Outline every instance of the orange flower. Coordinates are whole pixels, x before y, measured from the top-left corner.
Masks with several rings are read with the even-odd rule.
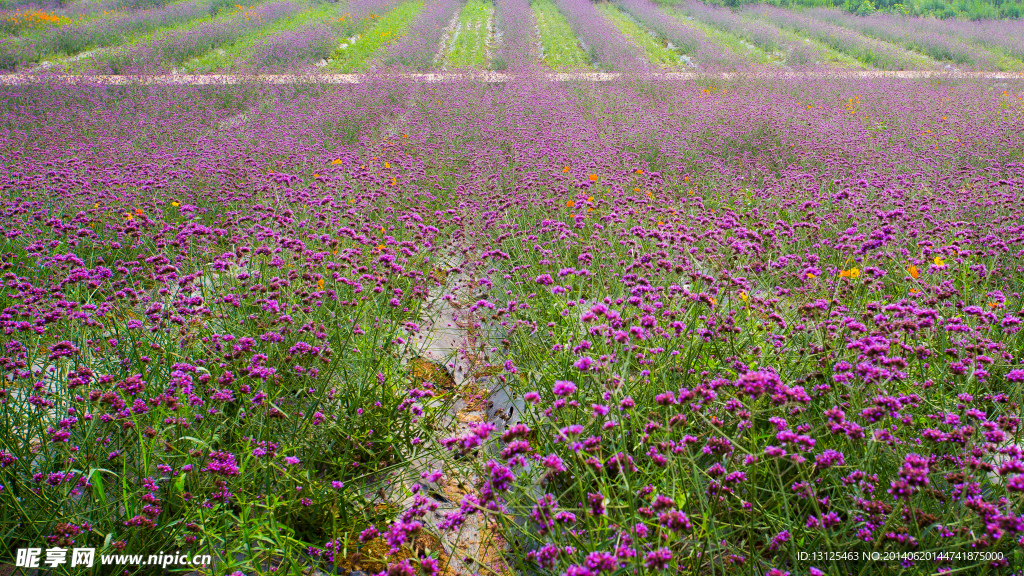
[[[566,206],[571,208],[575,206],[575,202],[573,200],[569,200],[568,202],[567,200]]]
[[[136,208],[134,212],[138,215],[142,215],[143,214],[143,210],[139,208]]]
[[[597,174],[590,174],[589,176],[589,180],[593,182],[598,180],[598,178]]]
[[[563,168],[562,172],[564,173],[568,173],[570,169],[571,168],[567,166]]]
[[[636,174],[643,174],[643,171],[639,169],[635,170]]]
[[[320,290],[322,290],[324,286],[324,282],[325,282],[323,278],[322,278],[318,280],[317,284],[317,288]]]
[[[918,267],[914,265],[912,265],[907,268],[907,270],[913,279],[915,279],[919,278],[920,274]]]
[[[860,270],[855,267],[847,270],[840,271],[840,276],[846,278],[854,279],[858,278],[860,274]]]

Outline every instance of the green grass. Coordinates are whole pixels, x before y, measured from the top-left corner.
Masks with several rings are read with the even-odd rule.
[[[258,43],[275,34],[295,29],[306,24],[335,17],[338,12],[337,5],[320,5],[247,34],[224,46],[206,53],[183,64],[185,70],[191,73],[205,73],[232,68],[236,62],[248,55]]]
[[[740,55],[747,60],[762,64],[777,63],[778,61],[765,51],[744,40],[740,37],[734,34],[704,23],[682,13],[669,10],[671,14],[675,16],[685,25],[695,28],[714,40],[716,44]]]
[[[170,25],[159,25],[153,24],[142,26],[135,30],[121,31],[118,41],[114,42],[105,39],[82,41],[67,52],[59,50],[53,53],[45,53],[38,59],[38,63],[46,62],[56,64],[71,72],[81,72],[80,67],[68,67],[67,63],[77,56],[90,50],[116,49],[123,46],[145,41],[152,38],[157,34],[170,30],[175,30],[187,26],[197,25],[210,20],[225,12],[212,15],[203,15],[194,19],[181,21]],[[90,22],[110,18],[123,12],[119,10],[105,11],[89,15],[73,20],[77,23]],[[27,38],[45,33],[45,29],[37,29],[29,33],[22,33],[18,37]],[[177,0],[164,6],[170,6],[186,3],[190,0]],[[262,4],[264,0],[251,0],[251,6]]]
[[[402,4],[383,16],[365,20],[366,29],[354,37],[354,42],[345,41],[334,53],[325,69],[330,71],[346,73],[365,70],[373,57],[378,51],[396,41],[405,34],[424,5],[422,0]]]
[[[821,46],[826,47],[836,54],[844,55],[870,69],[890,69],[895,70],[904,69],[933,68],[938,65],[935,61],[921,54],[907,50],[896,44],[863,36],[867,39],[889,45],[896,51],[903,53],[898,62],[886,57],[882,57],[870,48],[862,45],[850,45],[840,37],[833,36],[816,30],[805,28],[794,22],[781,22],[775,19],[761,17],[762,21],[767,22],[775,26],[780,30],[793,33],[801,37],[810,38]]]
[[[1008,53],[999,47],[987,45],[979,43],[974,43],[988,50],[994,54],[993,63],[999,71],[1020,72],[1024,72],[1024,62]]]
[[[781,36],[789,40],[797,42],[804,42],[821,50],[825,57],[825,62],[834,66],[847,68],[862,69],[866,67],[864,63],[849,55],[831,48],[831,47],[812,38],[798,34],[784,28],[773,25],[778,31]]]
[[[645,51],[648,57],[653,63],[664,66],[678,66],[680,59],[680,54],[667,47],[667,43],[661,38],[649,32],[636,23],[633,19],[624,13],[611,3],[600,3],[597,8],[607,18],[622,32],[631,39]]]
[[[592,68],[590,60],[579,44],[567,20],[559,11],[552,0],[535,0],[530,3],[537,21],[540,40],[543,52],[542,60],[549,67],[553,69],[587,69]]]
[[[489,53],[490,23],[493,17],[493,3],[489,0],[469,0],[460,13],[457,26],[448,44],[449,48],[445,58],[444,68],[471,68],[482,69],[488,67]]]

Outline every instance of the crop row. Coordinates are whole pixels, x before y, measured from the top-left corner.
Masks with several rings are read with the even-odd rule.
[[[590,68],[635,71],[678,68],[714,71],[759,67],[796,69],[829,67],[895,70],[948,68],[998,70],[1024,70],[1024,54],[1018,40],[1024,32],[1018,22],[942,22],[885,15],[862,18],[835,9],[794,10],[761,6],[736,11],[689,1],[663,6],[648,0],[528,2],[432,0],[410,3],[387,1],[310,5],[298,0],[248,6],[225,6],[221,0],[184,0],[160,7],[87,13],[74,18],[55,14],[11,13],[7,33],[0,38],[0,69],[21,71],[166,72],[176,69],[205,71],[242,70],[316,71],[356,71],[375,67],[417,69],[505,69],[542,63],[554,69]]]

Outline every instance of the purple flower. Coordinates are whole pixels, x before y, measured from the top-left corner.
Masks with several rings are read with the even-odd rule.
[[[567,396],[577,392],[577,387],[573,382],[569,381],[555,381],[553,388],[553,393],[557,396]]]
[[[578,359],[574,364],[575,368],[581,371],[585,371],[589,370],[593,363],[593,360],[589,356],[585,356]]]
[[[421,477],[425,479],[429,482],[435,483],[440,481],[443,477],[443,472],[440,470],[436,470],[432,472],[426,472],[422,473]]]
[[[660,549],[650,552],[646,555],[644,564],[646,568],[654,570],[664,570],[668,568],[670,562],[673,557],[672,552],[667,548],[660,548]]]
[[[555,454],[549,454],[542,459],[542,465],[552,471],[553,473],[557,473],[566,471],[563,460]]]
[[[239,474],[239,468],[236,463],[234,454],[223,452],[211,452],[209,455],[209,461],[201,471],[224,476],[234,476]]]

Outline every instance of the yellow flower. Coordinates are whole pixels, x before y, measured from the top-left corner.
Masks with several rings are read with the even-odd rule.
[[[336,160],[332,160],[331,163],[333,165],[339,165],[343,164],[343,161],[340,159],[334,159]]]
[[[860,270],[855,267],[847,270],[840,271],[840,276],[846,278],[854,279],[858,278],[860,274]]]
[[[807,278],[810,279],[815,279],[816,277],[815,275],[811,273],[807,273]]]
[[[386,161],[384,165],[385,169],[389,169],[390,167],[389,163],[387,162]]]
[[[749,298],[747,292],[743,291],[740,292],[740,297],[743,302],[745,302],[745,303],[749,301]]]
[[[933,261],[936,266],[941,266],[945,265],[945,260],[939,256],[936,256]]]
[[[314,173],[313,176],[315,178],[317,178],[321,176],[317,173]]]
[[[177,201],[172,201],[171,205],[174,207],[179,207],[180,205],[181,204]]]
[[[322,278],[318,280],[317,284],[317,288],[322,290],[324,286],[324,282],[325,282],[323,278]]]

